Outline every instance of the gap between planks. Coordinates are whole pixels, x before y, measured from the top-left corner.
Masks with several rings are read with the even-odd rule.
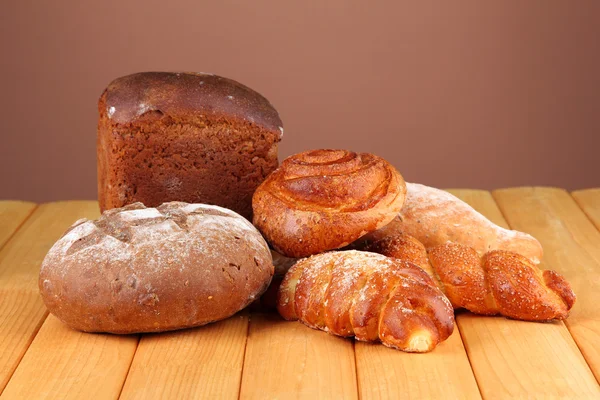
[[[0,351],[3,346],[19,349],[19,353],[2,360],[10,365],[5,378],[10,380],[4,389],[3,398],[29,398],[48,397],[69,398],[124,398],[177,397],[181,395],[238,398],[248,326],[248,315],[244,313],[205,327],[155,335],[142,335],[138,345],[138,336],[121,336],[83,333],[71,330],[51,315],[46,319],[47,312],[37,291],[37,279],[40,264],[48,249],[73,222],[81,217],[98,218],[97,202],[68,202],[43,205],[34,216],[32,223],[24,226],[7,250],[6,263],[0,264],[0,275],[13,283],[24,279],[27,296],[23,296],[12,287],[11,297],[35,302],[31,308],[42,315],[25,312],[23,305],[16,311],[5,312],[14,318],[13,324],[3,324],[3,329],[25,322],[36,323],[35,327],[28,326],[17,336],[23,338],[29,335],[30,340],[26,342],[0,344]],[[27,267],[21,270],[10,267],[25,263]],[[15,255],[10,252],[18,247],[25,247]],[[232,362],[223,364],[223,356]],[[213,380],[220,384],[208,385]],[[144,379],[150,373],[151,381]]]
[[[142,335],[122,390],[120,398],[125,399],[199,398],[238,399],[248,328],[248,314],[246,310],[227,319],[196,328],[153,334]]]
[[[300,328],[305,329],[312,333],[320,335],[325,335],[326,338],[328,336],[327,335],[321,332],[319,332],[313,331],[303,326],[302,326],[298,323],[288,323],[281,321],[279,321],[286,324],[290,324],[290,326],[294,325],[294,324]],[[244,379],[246,367],[244,364],[244,377],[243,375],[241,381],[240,397],[245,398],[243,395],[242,389],[244,388]],[[244,349],[246,358],[252,358],[245,346],[244,345]],[[337,341],[348,342],[343,339],[334,338],[330,338]],[[244,337],[247,337],[247,340],[250,341],[250,335],[244,335]],[[271,375],[273,375],[272,372],[274,370],[278,372],[277,369],[273,368],[274,369],[270,369]],[[251,329],[252,327],[251,325],[247,325],[247,329]],[[383,349],[389,352],[394,352],[393,350],[385,349]],[[123,385],[121,389],[125,389],[125,385],[127,385],[127,382]],[[459,315],[459,320],[463,319],[463,316]],[[497,320],[508,321],[504,319],[498,318],[500,319],[494,319]],[[368,345],[374,348],[377,348],[377,346],[373,345]],[[133,366],[133,363],[129,363],[128,366]],[[127,371],[125,371],[123,375],[127,375]],[[137,357],[137,353],[135,357],[132,354],[132,358],[133,358]],[[242,354],[242,359],[244,359],[244,354]],[[517,321],[509,321],[510,322],[519,322]],[[89,336],[89,334],[85,334],[83,335]],[[256,384],[260,384],[259,380]],[[205,328],[203,328],[198,329],[201,330]],[[356,361],[355,364],[359,364]],[[530,323],[524,323],[527,324],[532,324]],[[441,348],[437,348],[439,349],[435,351],[437,351]],[[418,356],[422,356],[420,355],[415,355]],[[382,347],[384,346],[380,346],[378,347]],[[395,354],[397,353],[393,353],[391,354]],[[263,378],[261,377],[259,376],[259,378]],[[358,388],[362,390],[360,387]],[[319,341],[321,341],[320,338]],[[198,360],[195,361],[198,362]],[[433,354],[435,353],[430,353]],[[354,380],[357,381],[359,380]]]
[[[9,275],[5,272],[15,259],[10,257],[10,251],[19,253],[11,240],[30,218],[38,206],[34,203],[21,201],[0,201],[0,336],[2,340],[0,344],[0,395],[26,349],[33,339],[45,317],[45,309],[41,314],[35,300],[26,295],[11,296],[9,292],[12,288],[13,282],[9,281]],[[32,320],[23,319],[14,332],[13,322],[19,318],[14,316],[20,314],[23,309],[27,310],[27,315],[31,314],[35,315],[42,314],[37,318],[33,317]],[[20,292],[23,288],[17,288]]]
[[[14,235],[37,208],[37,204],[23,201],[0,201],[0,252],[6,244]]]
[[[170,395],[199,393],[197,389],[203,389],[205,394],[222,394],[222,384],[207,392],[198,378],[179,380],[177,385],[167,385],[173,378],[182,375],[178,373],[182,366],[186,369],[197,365],[203,351],[219,345],[224,332],[215,335],[214,330],[229,330],[237,324],[234,318],[202,328],[160,335],[144,335],[138,345],[136,340],[105,335],[85,334],[73,331],[64,326],[52,316],[44,320],[46,313],[36,292],[35,299],[38,303],[34,308],[44,310],[33,336],[41,324],[39,334],[22,349],[27,352],[18,366],[5,392],[5,397],[35,397],[42,394],[69,393],[75,397],[91,395],[110,398],[120,395],[125,398]],[[349,384],[341,393],[356,397],[357,393],[356,369],[354,365],[355,353],[351,341],[329,336],[321,332],[313,331],[296,323],[283,323],[291,328],[300,329],[301,340],[312,334],[318,347],[329,342],[331,348],[350,347],[341,380],[343,387]],[[61,225],[60,229],[45,229],[46,236],[53,236],[40,245],[41,249],[28,261],[36,267],[28,269],[28,279],[35,282],[40,264],[48,248],[76,218],[69,214],[61,215],[65,204],[45,205],[37,219],[53,219]],[[234,351],[238,361],[227,371],[219,371],[230,387],[237,387],[236,391],[230,393],[232,399],[241,395],[243,366],[250,327],[247,316],[241,316],[245,327],[233,335]],[[399,352],[378,346],[369,346],[369,351],[374,352],[370,357],[381,356],[387,363],[399,356]],[[23,229],[29,237],[41,227],[48,225],[49,221],[45,220],[33,228]],[[117,358],[116,364],[109,364],[115,357],[106,357],[106,353],[113,354],[115,349],[120,349],[116,354],[124,353],[125,357]],[[170,335],[178,338],[179,346],[174,346],[165,338]],[[153,386],[148,386],[143,377],[147,374],[153,375]],[[109,376],[103,375],[101,381],[94,371],[99,370],[106,371],[108,366]],[[183,349],[181,356],[173,358],[170,353],[178,348]],[[330,380],[320,387],[330,390],[335,387]],[[411,355],[403,354],[404,360],[394,363],[401,367]],[[171,373],[165,365],[181,363]],[[199,344],[190,355],[190,345]],[[461,350],[465,354],[457,334],[454,341],[458,340]],[[322,352],[315,352],[316,357],[323,358]],[[28,237],[26,242],[40,243]],[[236,376],[239,385],[231,385]],[[266,373],[274,377],[273,368]],[[166,353],[168,357],[160,356],[161,351]],[[320,371],[310,368],[311,373]],[[201,375],[207,371],[200,368]],[[155,389],[149,394],[147,388]],[[294,340],[288,336],[287,341]],[[388,380],[395,381],[393,376]]]
[[[572,196],[591,222],[595,225],[599,232],[600,230],[600,188],[595,189],[588,189],[575,191],[571,193]]]
[[[448,340],[439,345],[433,352],[422,354],[410,354],[388,348],[380,344],[369,344],[333,336],[321,331],[311,329],[298,322],[285,321],[276,313],[252,314],[240,394],[240,399],[287,398],[292,395],[296,398],[352,399],[395,398],[400,396],[409,398],[448,399],[477,399],[481,398],[467,355],[457,328]]]
[[[600,317],[600,310],[597,306],[597,295],[600,291],[600,233],[571,195],[563,189],[544,187],[527,187],[497,190],[493,194],[510,223],[518,229],[528,230],[542,242],[546,251],[544,258],[546,268],[555,269],[565,275],[578,297],[570,316],[565,323],[596,379],[600,381]],[[600,399],[600,394],[595,393]]]
[[[136,344],[115,336],[86,334],[70,330],[52,316],[46,318],[47,312],[38,293],[37,279],[41,262],[49,248],[75,220],[83,217],[96,218],[99,213],[97,202],[73,201],[44,204],[38,207],[0,253],[0,277],[3,305],[12,304],[17,308],[7,310],[5,306],[0,307],[0,316],[4,322],[0,327],[1,336],[7,338],[0,343],[0,353],[8,355],[0,360],[2,398],[75,397],[87,397],[85,393],[100,393],[102,398],[112,391],[120,390],[122,383],[115,385],[111,377],[119,372],[114,363],[129,366]]]
[[[598,394],[598,386],[572,337],[562,322],[540,323],[511,320],[501,317],[491,317],[479,316],[468,313],[462,313],[457,316],[457,322],[460,328],[479,387],[484,398],[500,398],[527,397],[533,394],[554,398],[590,397]],[[498,225],[508,228],[507,222],[490,192],[478,190],[448,190],[453,194],[465,201]],[[544,246],[547,253],[555,250]]]
[[[297,322],[284,321],[276,312],[257,312],[252,314],[243,369],[240,399],[287,398],[296,398],[331,399],[336,398],[353,399],[357,398],[357,385],[353,343],[349,340],[331,336],[323,332],[310,329]]]

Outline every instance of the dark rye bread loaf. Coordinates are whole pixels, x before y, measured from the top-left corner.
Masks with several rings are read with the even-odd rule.
[[[190,73],[146,72],[121,77],[109,84],[99,100],[99,120],[97,140],[98,191],[101,211],[139,201],[152,208],[168,201],[214,204],[234,210],[247,218],[251,217],[251,199],[256,188],[278,164],[277,145],[283,134],[283,125],[276,110],[263,96],[238,82],[211,74]]]
[[[138,332],[155,332],[197,326],[229,317],[256,299],[267,289],[274,272],[271,255],[266,242],[250,222],[230,210],[215,206],[170,202],[155,208],[147,208],[137,203],[118,209],[107,210],[97,221],[81,220],[76,222],[50,250],[43,262],[39,278],[40,293],[49,311],[72,328],[89,332],[133,333]]]

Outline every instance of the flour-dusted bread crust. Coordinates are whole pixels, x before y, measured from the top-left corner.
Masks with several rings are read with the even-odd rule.
[[[527,233],[505,229],[493,223],[469,205],[446,191],[414,183],[406,183],[407,191],[405,202],[398,216],[389,224],[369,236],[369,240],[381,238],[400,232],[414,237],[428,249],[449,242],[457,243],[472,248],[481,256],[492,250],[502,250],[517,253],[529,259],[535,264],[539,264],[543,255],[542,246],[536,239]]]
[[[334,251],[313,256],[299,261],[291,267],[280,286],[277,301],[277,308],[282,317],[288,320],[299,320],[307,326],[341,336],[352,336],[361,341],[380,341],[387,346],[410,352],[427,352],[449,337],[454,327],[454,313],[450,303],[425,272],[412,263],[372,253],[357,251]]]
[[[346,246],[360,237],[389,223],[399,212],[404,201],[406,190],[403,178],[393,166],[380,157],[366,153],[356,153],[344,150],[321,149],[304,152],[288,157],[257,189],[253,197],[253,222],[276,251],[288,257],[299,258]]]
[[[229,317],[260,296],[268,287],[274,272],[271,254],[265,241],[251,223],[232,211],[216,206],[170,202],[155,208],[147,208],[140,203],[106,211],[97,221],[81,220],[76,222],[50,250],[42,264],[39,279],[40,293],[50,312],[74,329],[90,332],[126,333],[163,331],[197,326]]]
[[[101,211],[140,201],[151,208],[169,201],[213,204],[231,209],[250,219],[252,196],[256,188],[278,165],[277,146],[283,134],[283,125],[276,110],[267,99],[255,91],[233,80],[211,74],[197,73],[145,72],[121,77],[110,83],[99,100],[99,118],[97,142],[98,188]]]

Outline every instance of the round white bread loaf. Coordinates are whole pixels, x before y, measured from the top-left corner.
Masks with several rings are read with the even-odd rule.
[[[90,332],[126,333],[163,331],[197,326],[229,317],[259,297],[268,287],[274,272],[270,250],[263,238],[250,222],[234,212],[217,206],[171,202],[155,208],[147,208],[140,203],[106,211],[97,221],[79,220],[52,247],[43,262],[39,278],[40,293],[50,312],[74,329]]]

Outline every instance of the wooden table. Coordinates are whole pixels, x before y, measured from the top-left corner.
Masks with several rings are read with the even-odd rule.
[[[426,354],[408,354],[386,348],[382,345],[358,343],[309,329],[297,322],[285,322],[275,314],[242,312],[224,321],[199,328],[169,333],[125,336],[80,333],[69,329],[47,312],[38,294],[37,279],[40,264],[46,252],[70,224],[81,217],[96,218],[99,214],[97,203],[92,201],[74,201],[43,204],[9,201],[0,202],[0,391],[3,399],[71,398],[88,399],[140,398],[277,399],[300,398],[318,399],[389,398],[442,399],[569,398],[600,399],[600,193],[600,188],[571,193],[555,188],[528,187],[497,190],[492,193],[478,190],[450,190],[498,224],[531,233],[541,241],[545,250],[544,268],[557,270],[568,278],[579,298],[567,322],[532,323],[458,313],[455,333],[434,351]]]

